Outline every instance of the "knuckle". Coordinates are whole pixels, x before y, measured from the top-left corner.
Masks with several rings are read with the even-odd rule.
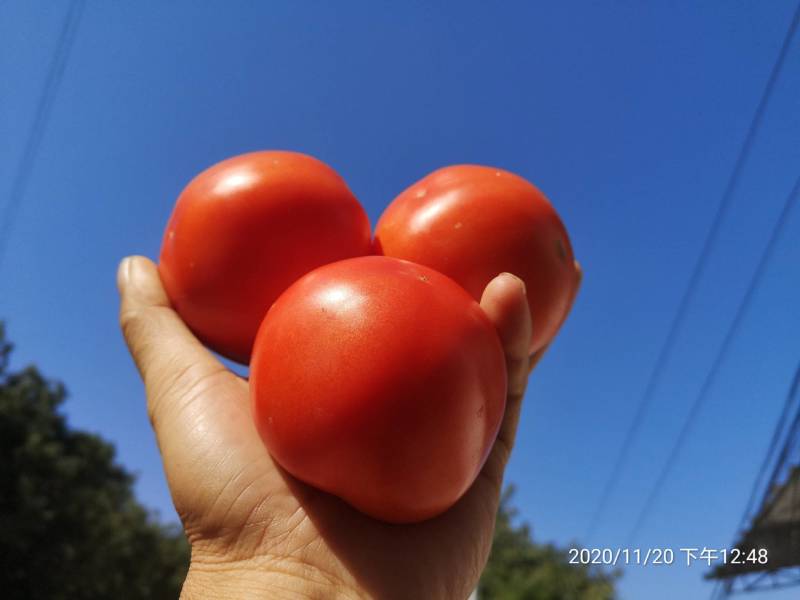
[[[133,339],[139,336],[146,319],[142,313],[142,309],[133,308],[121,311],[119,318],[119,323],[123,334],[127,341]]]
[[[158,306],[136,306],[138,307],[124,308],[120,311],[119,322],[123,334],[128,341],[133,340],[137,340],[147,331],[157,331],[159,328],[158,321],[163,323],[168,314],[168,309]]]

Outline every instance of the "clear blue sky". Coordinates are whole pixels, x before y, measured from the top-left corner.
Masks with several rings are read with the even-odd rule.
[[[33,362],[70,389],[66,410],[72,425],[100,433],[117,445],[120,460],[138,474],[137,494],[167,519],[175,518],[145,411],[142,386],[117,329],[116,264],[131,252],[157,257],[162,232],[176,196],[193,175],[222,158],[256,149],[279,148],[307,152],[331,164],[345,177],[375,223],[384,206],[404,187],[440,165],[467,162],[495,165],[518,172],[542,188],[561,212],[586,275],[573,315],[531,382],[508,478],[519,486],[516,501],[538,540],[566,544],[583,536],[705,235],[794,10],[794,0],[730,2],[594,2],[432,3],[216,2],[88,3],[0,272],[0,313],[16,346],[13,367]],[[639,547],[726,546],[731,540],[800,354],[800,210],[794,212],[750,311],[669,480],[636,542]],[[622,545],[720,344],[800,163],[800,39],[795,39],[713,253],[664,378],[594,544]],[[0,206],[5,207],[68,3],[10,1],[0,5]],[[704,567],[629,567],[621,583],[622,599],[706,598],[711,588],[701,580]],[[785,592],[750,597],[778,600],[791,597]]]

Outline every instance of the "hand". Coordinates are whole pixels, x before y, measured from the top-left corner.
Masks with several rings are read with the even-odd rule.
[[[448,512],[420,524],[392,525],[364,516],[337,498],[297,481],[273,462],[257,433],[250,414],[248,382],[224,367],[190,332],[170,306],[155,265],[144,257],[130,257],[121,263],[117,277],[121,297],[120,322],[124,336],[145,384],[149,417],[156,433],[171,494],[192,548],[191,563],[181,598],[377,598],[462,600],[474,589],[488,558],[505,467],[511,453],[528,375],[543,353],[528,357],[531,324],[523,284],[518,278],[503,273],[488,284],[480,303],[497,328],[507,357],[509,384],[507,406],[499,436],[482,471],[470,490]]]

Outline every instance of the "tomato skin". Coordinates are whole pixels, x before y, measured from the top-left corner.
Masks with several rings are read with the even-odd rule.
[[[314,158],[300,153],[277,151],[264,151],[240,155],[218,163],[195,177],[180,194],[165,231],[159,261],[159,271],[168,295],[174,307],[193,332],[207,345],[221,354],[242,363],[248,363],[257,330],[268,308],[293,281],[317,267],[334,261],[370,253],[370,225],[366,214],[343,180],[333,169]]]
[[[435,516],[453,505],[474,482],[496,438],[505,407],[506,385],[505,359],[496,329],[480,307],[458,284],[432,269],[394,258],[371,256],[342,261],[319,268],[297,281],[274,303],[259,329],[250,370],[251,403],[256,424],[273,458],[294,477],[339,497],[370,516],[393,523],[416,522]]]
[[[542,193],[530,182],[508,171],[480,165],[458,165],[439,169],[412,185],[395,198],[382,215],[376,227],[374,252],[408,260],[431,267],[451,277],[478,300],[489,281],[502,272],[510,272],[520,277],[526,285],[533,326],[531,353],[543,347],[553,338],[568,312],[578,284],[572,248],[565,228],[554,208]]]

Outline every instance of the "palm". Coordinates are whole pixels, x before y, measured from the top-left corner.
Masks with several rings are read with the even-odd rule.
[[[183,397],[169,399],[170,404],[186,407],[175,420],[165,453],[165,467],[177,508],[193,547],[204,553],[241,561],[257,559],[282,560],[289,556],[343,583],[354,583],[376,597],[465,597],[474,585],[488,555],[501,483],[497,457],[493,456],[471,489],[452,509],[437,518],[413,525],[390,525],[360,514],[342,501],[295,480],[274,463],[258,437],[250,415],[247,383],[221,366],[187,374],[186,380],[175,386]]]

